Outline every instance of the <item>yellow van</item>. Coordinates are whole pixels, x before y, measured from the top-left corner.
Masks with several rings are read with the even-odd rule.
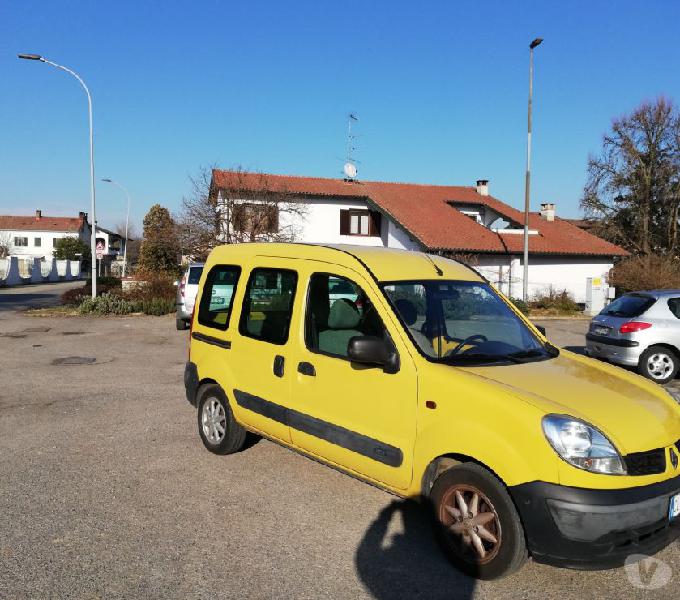
[[[269,438],[400,496],[426,498],[432,506],[437,537],[452,562],[468,574],[487,580],[518,570],[527,558],[560,566],[590,569],[621,565],[630,554],[653,554],[670,543],[680,533],[680,406],[677,398],[660,386],[625,370],[555,347],[478,273],[456,261],[420,253],[381,248],[271,243],[223,246],[213,250],[204,268],[191,330],[190,355],[185,371],[186,398],[197,408],[198,430],[206,449],[219,454],[235,453],[243,446],[247,430]]]

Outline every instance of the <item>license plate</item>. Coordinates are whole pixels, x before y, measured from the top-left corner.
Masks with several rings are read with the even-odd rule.
[[[669,510],[669,520],[672,520],[680,515],[680,493],[673,495],[670,499]]]
[[[595,326],[593,330],[593,333],[597,335],[601,335],[605,336],[609,334],[610,329],[608,327],[600,326]]]

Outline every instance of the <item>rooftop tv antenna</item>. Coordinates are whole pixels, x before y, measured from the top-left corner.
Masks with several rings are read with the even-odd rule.
[[[346,160],[343,170],[346,179],[351,180],[356,179],[357,174],[356,161],[353,156],[353,152],[355,149],[354,142],[357,137],[356,135],[352,134],[352,121],[358,121],[358,118],[355,113],[350,112],[348,116],[347,153]]]

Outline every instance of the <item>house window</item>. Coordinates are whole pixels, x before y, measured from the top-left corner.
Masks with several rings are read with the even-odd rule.
[[[376,211],[348,209],[342,209],[340,212],[340,235],[367,236],[380,237],[381,214]]]
[[[14,237],[14,246],[16,247],[20,247],[24,246],[24,247],[28,246],[28,237]]]
[[[35,239],[34,237],[34,246],[37,247],[41,247],[41,239],[40,237],[36,237]]]
[[[260,235],[270,233],[277,233],[279,229],[279,213],[278,206],[265,204],[249,203],[243,203],[232,206],[232,225],[236,231],[242,232],[254,235]]]

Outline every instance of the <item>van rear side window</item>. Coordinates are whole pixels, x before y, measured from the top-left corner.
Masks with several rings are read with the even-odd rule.
[[[240,266],[228,265],[216,265],[210,271],[206,279],[201,297],[198,316],[198,322],[202,325],[222,330],[227,330],[237,284],[241,271]]]
[[[297,281],[297,272],[283,269],[255,268],[251,273],[245,293],[239,326],[239,331],[242,335],[282,346],[287,342]]]

